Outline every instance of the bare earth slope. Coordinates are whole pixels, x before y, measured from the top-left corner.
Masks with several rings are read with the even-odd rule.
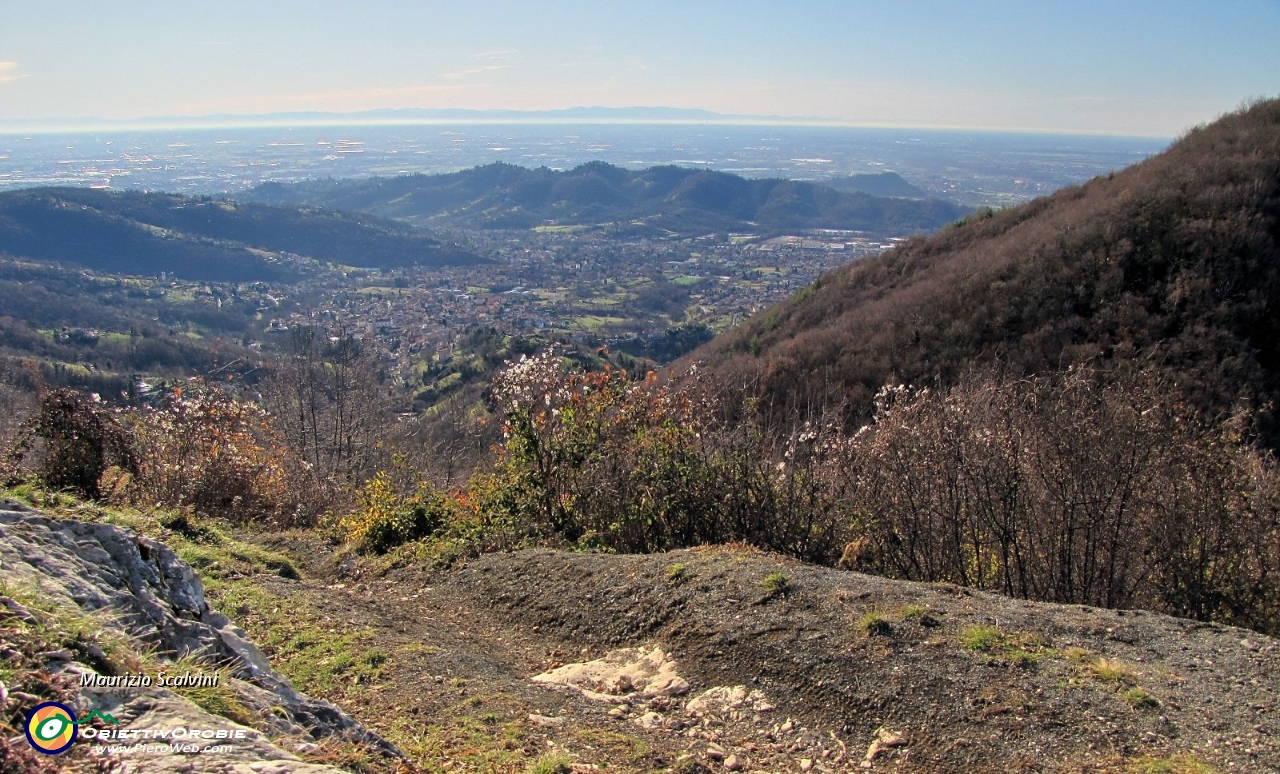
[[[383,683],[362,694],[351,711],[378,729],[391,708],[412,704],[423,726],[485,715],[493,736],[527,755],[539,749],[563,751],[569,761],[631,771],[740,767],[760,771],[1043,771],[1273,771],[1280,767],[1280,642],[1251,632],[1150,614],[1023,602],[946,586],[907,583],[809,566],[746,550],[702,549],[643,557],[535,551],[481,557],[451,571],[395,570],[383,576],[360,573],[329,583],[272,579],[272,590],[284,596],[325,600],[330,624],[374,626],[390,655]],[[588,684],[591,695],[532,684],[530,677],[568,662],[584,662],[634,647],[614,660],[632,660],[656,646],[670,659],[685,685],[647,697],[640,666]],[[455,741],[421,764],[430,769],[498,770]]]

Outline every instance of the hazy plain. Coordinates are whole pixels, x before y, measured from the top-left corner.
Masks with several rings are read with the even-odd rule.
[[[532,167],[569,168],[595,159],[634,169],[662,164],[712,168],[749,177],[776,177],[819,181],[853,174],[893,171],[932,194],[968,205],[1010,205],[1127,166],[1164,149],[1169,139],[835,127],[695,124],[626,125],[608,124],[425,124],[389,126],[312,126],[134,131],[109,129],[67,134],[0,134],[0,190],[47,185],[68,185],[168,191],[192,194],[234,194],[264,182],[454,171],[497,161]]]

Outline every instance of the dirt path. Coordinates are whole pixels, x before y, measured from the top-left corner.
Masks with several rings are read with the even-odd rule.
[[[399,569],[382,576],[360,571],[319,579],[317,553],[307,552],[314,573],[309,579],[263,581],[283,601],[316,606],[331,629],[367,627],[387,655],[377,682],[343,687],[330,697],[375,729],[399,740],[424,770],[522,771],[544,756],[545,770],[605,768],[616,771],[702,770],[809,771],[893,770],[900,771],[1272,771],[1280,768],[1280,643],[1253,633],[1143,613],[1033,604],[937,585],[909,584],[811,567],[744,550],[714,549],[649,556],[614,556],[537,551],[481,557],[449,572]],[[617,695],[589,700],[579,693],[530,683],[530,677],[562,664],[601,658],[618,648],[659,645],[671,654],[689,689],[687,694],[625,700],[627,685],[598,686]]]
[[[335,629],[372,629],[377,647],[387,654],[378,683],[344,686],[328,697],[399,741],[426,771],[522,771],[540,759],[601,766],[616,771],[662,771],[674,765],[682,750],[668,734],[651,732],[608,715],[610,707],[586,700],[576,692],[555,690],[529,682],[532,676],[567,662],[590,657],[591,648],[574,649],[558,638],[540,635],[537,626],[513,625],[449,583],[447,576],[402,569],[384,577],[287,580],[278,578],[263,579],[263,586],[282,601],[312,606],[324,612],[319,624]]]

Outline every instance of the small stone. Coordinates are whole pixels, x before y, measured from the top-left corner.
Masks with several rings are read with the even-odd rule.
[[[882,746],[888,748],[900,747],[906,745],[906,741],[904,736],[883,727],[877,730],[878,739]]]
[[[643,728],[648,729],[652,729],[660,727],[663,722],[663,716],[659,713],[650,711],[637,718],[635,722]]]
[[[566,718],[561,717],[554,717],[537,714],[529,714],[528,719],[533,725],[544,727],[557,727],[563,724]]]
[[[877,738],[869,746],[863,761],[860,765],[865,769],[870,769],[883,748],[882,742]]]
[[[794,727],[794,723],[789,718],[779,728],[779,733],[789,733]]]
[[[610,709],[608,713],[609,716],[617,719],[626,718],[626,711],[619,707],[615,707]]]
[[[805,758],[806,759],[801,759],[799,764],[801,771],[808,772],[814,767],[814,763],[813,759]]]
[[[682,696],[690,692],[690,684],[682,678],[677,676],[672,678],[664,685],[657,688],[657,693],[663,695],[671,697]]]
[[[743,765],[737,755],[730,755],[724,760],[723,764],[724,768],[729,771],[738,771],[742,769]]]
[[[58,650],[42,652],[39,656],[48,661],[58,661],[69,662],[73,660],[72,654],[67,650],[62,649]]]
[[[714,743],[710,743],[707,748],[706,755],[709,759],[717,761],[725,760],[727,755],[725,750]]]

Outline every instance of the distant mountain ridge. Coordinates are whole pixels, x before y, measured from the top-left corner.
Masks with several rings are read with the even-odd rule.
[[[296,280],[300,266],[283,254],[336,263],[366,267],[481,263],[481,258],[405,225],[371,216],[306,208],[246,204],[205,197],[76,188],[37,188],[0,193],[0,253],[40,260],[75,264],[103,272],[152,275],[162,272],[185,279],[219,281]]]
[[[1117,368],[1129,364],[1156,367],[1187,396],[1193,407],[1221,416],[1244,404],[1257,407],[1273,443],[1280,439],[1280,424],[1273,407],[1280,404],[1280,100],[1272,99],[1192,131],[1165,152],[1127,169],[1007,210],[986,214],[829,273],[805,290],[691,354],[737,382],[757,374],[774,405],[847,405],[864,416],[873,396],[885,383],[949,386],[974,364],[999,362],[1016,374],[1048,371],[1084,361]]]
[[[748,179],[728,173],[666,165],[633,171],[595,161],[565,172],[497,163],[449,174],[404,176],[361,180],[321,180],[287,185],[269,182],[248,192],[246,199],[274,204],[313,205],[371,213],[423,225],[447,225],[456,227],[526,229],[544,225],[609,225],[620,231],[650,235],[696,235],[719,231],[779,232],[821,228],[857,230],[883,234],[901,234],[934,230],[966,214],[966,208],[939,200],[913,201],[872,197],[864,193],[842,192],[820,184],[774,179]]]

